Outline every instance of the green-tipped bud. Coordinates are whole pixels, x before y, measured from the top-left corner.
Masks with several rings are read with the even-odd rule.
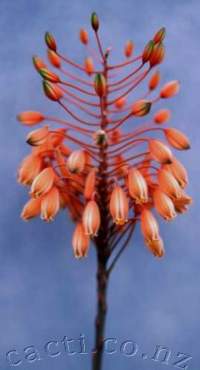
[[[103,97],[105,95],[106,91],[106,82],[105,78],[102,73],[97,73],[95,76],[94,83],[94,87],[96,92],[99,97]]]
[[[96,133],[94,135],[94,140],[97,145],[102,146],[106,145],[107,141],[107,136],[105,131],[100,129],[101,130],[96,131]]]
[[[153,38],[153,40],[155,43],[156,44],[162,42],[164,40],[166,33],[166,29],[167,28],[163,27],[158,31],[157,31]]]
[[[147,63],[149,60],[153,51],[154,47],[154,45],[155,45],[153,40],[150,40],[145,47],[142,55],[142,59],[143,63]]]
[[[49,82],[45,80],[43,82],[43,87],[45,95],[51,100],[53,101],[57,101],[61,99],[63,97],[63,93],[61,89],[56,85],[53,83]]]
[[[137,117],[141,117],[147,115],[150,111],[152,103],[150,101],[142,99],[135,102],[132,107],[132,114]]]
[[[43,79],[47,80],[51,82],[56,83],[60,82],[60,79],[58,75],[50,71],[46,68],[43,68],[39,70],[40,75],[44,78]]]
[[[42,68],[46,68],[46,64],[42,61],[42,59],[36,56],[33,56],[32,58],[33,64],[36,70],[38,71]]]
[[[91,16],[91,25],[94,31],[97,32],[99,28],[99,20],[97,15],[94,11]]]
[[[51,33],[47,32],[45,34],[45,41],[49,49],[50,49],[56,52],[57,48],[56,42],[55,39]]]

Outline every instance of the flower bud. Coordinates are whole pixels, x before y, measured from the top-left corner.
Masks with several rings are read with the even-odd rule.
[[[145,47],[142,55],[142,60],[143,64],[148,62],[152,54],[154,47],[154,41],[150,40]]]
[[[107,142],[107,135],[105,131],[100,129],[101,130],[96,131],[94,135],[93,135],[95,143],[100,146],[104,146]]]
[[[60,207],[60,198],[58,189],[55,187],[53,187],[48,193],[43,196],[41,203],[41,219],[48,222],[51,221],[53,221],[54,218],[58,212]]]
[[[48,128],[48,126],[44,126],[44,127],[38,129],[31,132],[27,135],[27,140],[26,140],[29,145],[34,146],[38,146],[44,143],[46,140],[49,133]]]
[[[31,199],[27,202],[23,208],[22,212],[21,213],[21,217],[24,221],[28,221],[30,219],[39,215],[40,214],[41,204],[41,198],[37,198],[39,199]]]
[[[31,185],[31,184],[34,179],[40,172],[42,168],[42,160],[40,156],[38,156],[31,154],[24,158],[24,159],[22,162],[18,172],[18,182],[24,185]]]
[[[125,56],[128,58],[132,56],[134,48],[134,45],[132,41],[130,40],[128,40],[125,45],[124,52]]]
[[[156,71],[151,77],[149,81],[148,87],[150,88],[148,89],[152,91],[156,89],[160,81],[160,72],[158,71]]]
[[[125,106],[126,102],[126,98],[124,97],[120,98],[115,101],[115,106],[117,109],[121,109]]]
[[[88,32],[84,29],[81,29],[79,35],[80,41],[85,45],[87,45],[89,40],[88,36]]]
[[[172,161],[172,153],[170,149],[162,142],[160,140],[150,139],[149,142],[149,150],[152,158],[157,161],[163,164],[171,163]]]
[[[60,57],[56,54],[56,52],[50,49],[48,49],[47,52],[48,59],[49,61],[52,65],[53,66],[56,68],[60,68],[61,66],[61,61]]]
[[[85,160],[86,162],[85,153],[81,150],[75,150],[77,151],[73,151],[68,158],[67,162],[67,166],[70,172],[73,173],[79,173],[83,172],[83,171],[85,167]]]
[[[158,111],[154,116],[154,122],[157,124],[162,124],[166,122],[170,119],[171,115],[171,114],[170,110],[166,109],[162,109]]]
[[[92,197],[95,191],[96,177],[96,169],[92,169],[88,174],[85,181],[84,194],[85,199],[90,200]]]
[[[38,71],[42,68],[46,68],[47,67],[46,65],[42,60],[42,59],[36,56],[33,56],[32,60],[35,68],[36,68],[37,72]]]
[[[118,225],[124,225],[128,220],[128,211],[129,213],[128,199],[126,195],[126,194],[121,187],[117,185],[114,189],[111,194],[110,203],[110,212],[113,218],[113,222],[114,222]]]
[[[160,92],[160,97],[163,98],[170,98],[174,96],[179,93],[180,87],[180,83],[176,80],[169,82],[164,85]]]
[[[153,38],[153,40],[155,43],[156,44],[162,42],[164,40],[166,33],[166,29],[167,28],[163,27],[161,29],[157,31]]]
[[[135,200],[136,204],[142,204],[147,202],[148,200],[148,188],[145,179],[139,170],[135,168],[131,168],[128,172],[128,189],[131,196],[134,200]]]
[[[160,170],[158,174],[158,182],[160,190],[161,190],[167,194],[167,195],[173,199],[180,198],[182,193],[182,190],[179,185],[177,181],[173,175],[168,171],[164,168]]]
[[[134,116],[141,117],[148,114],[150,112],[151,106],[152,105],[151,102],[143,99],[135,102],[132,106],[132,113]]]
[[[72,243],[74,255],[76,259],[82,258],[87,256],[89,248],[89,239],[88,235],[85,234],[84,229],[82,223],[78,223],[75,228],[72,239]]]
[[[53,101],[57,101],[61,99],[63,96],[63,91],[57,86],[53,83],[49,82],[45,80],[43,82],[43,87],[45,95],[51,100]]]
[[[94,31],[97,32],[99,28],[99,20],[97,15],[94,11],[91,16],[91,25]]]
[[[192,203],[192,198],[186,194],[182,192],[181,197],[177,199],[173,199],[174,204],[176,212],[181,213],[183,213],[187,211],[188,210],[188,206]]]
[[[50,49],[56,52],[57,48],[56,42],[55,39],[51,33],[47,32],[45,34],[45,41],[49,49]]]
[[[166,138],[171,145],[175,148],[179,150],[185,150],[190,149],[190,143],[186,135],[184,134],[180,131],[174,128],[165,128],[164,131]]]
[[[159,239],[159,229],[158,224],[152,212],[149,210],[145,208],[144,208],[141,213],[141,231],[145,239],[145,241],[149,243]]]
[[[41,122],[45,119],[45,117],[42,113],[34,111],[27,111],[23,112],[18,115],[17,114],[17,119],[23,124],[28,126],[32,126],[37,124]]]
[[[158,43],[160,44],[156,44],[153,49],[152,53],[150,57],[150,66],[153,67],[158,64],[162,63],[163,60],[165,55],[165,51],[164,47],[162,43]]]
[[[90,235],[92,237],[97,235],[100,225],[100,213],[99,208],[97,204],[94,200],[90,200],[87,204],[83,212],[83,219],[82,217],[83,223],[84,231],[86,235]]]
[[[113,130],[112,130],[109,137],[110,143],[115,144],[119,143],[122,136],[121,130],[119,129],[115,129]]]
[[[102,76],[104,75],[99,73],[97,74],[96,75],[94,81],[94,87],[96,92],[99,97],[103,97],[106,93],[106,81],[104,76]]]
[[[145,243],[150,251],[151,252],[152,252],[155,257],[159,257],[159,258],[164,256],[165,251],[164,248],[163,240],[162,240],[159,235],[159,238],[156,240],[150,241],[150,242],[146,240],[145,239]]]
[[[154,205],[157,211],[164,219],[168,221],[173,219],[176,215],[176,214],[173,202],[172,201],[165,193],[158,188],[154,191],[153,196]]]
[[[86,72],[89,76],[92,75],[93,71],[94,73],[94,68],[93,59],[89,57],[88,56],[85,60],[85,70]]]
[[[55,173],[52,168],[53,167],[48,167],[44,169],[35,177],[35,178],[32,184],[31,189],[31,195],[35,198],[37,198],[49,192],[52,187],[54,183],[55,177]]]
[[[47,80],[51,82],[56,83],[60,82],[60,79],[58,75],[52,72],[46,68],[43,68],[39,70],[40,75],[42,76],[44,80]]]
[[[174,176],[181,187],[181,188],[185,188],[185,187],[188,183],[188,176],[187,172],[185,168],[179,160],[174,157],[173,156],[173,160],[171,164],[164,167],[168,170],[168,171],[172,173],[173,177]]]

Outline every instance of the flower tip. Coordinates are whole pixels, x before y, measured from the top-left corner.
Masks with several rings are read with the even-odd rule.
[[[142,60],[143,64],[147,63],[149,61],[153,51],[154,47],[155,44],[153,40],[150,40],[146,45],[143,51],[142,58]]]
[[[51,100],[54,101],[58,101],[63,97],[63,93],[61,89],[53,83],[50,82],[46,80],[43,80],[43,87],[45,95]]]
[[[142,99],[135,102],[132,107],[132,113],[134,116],[141,117],[148,114],[150,111],[152,103],[150,101]]]
[[[96,13],[97,12],[93,12],[91,15],[91,25],[94,31],[97,32],[99,28],[99,19]]]
[[[155,43],[155,44],[159,43],[163,41],[166,35],[166,29],[167,28],[163,27],[159,29],[155,34],[153,38],[153,40]]]

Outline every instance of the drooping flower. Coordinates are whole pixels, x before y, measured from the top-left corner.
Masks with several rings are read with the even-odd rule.
[[[169,196],[162,191],[159,188],[155,190],[153,194],[153,199],[155,207],[157,211],[164,219],[168,221],[173,219],[176,215],[176,214],[173,202],[169,197]]]
[[[75,258],[82,258],[87,256],[89,247],[89,239],[88,235],[85,234],[83,225],[79,222],[76,226],[73,235],[72,240],[72,244]]]
[[[48,221],[48,222],[53,220],[58,212],[60,207],[60,197],[58,189],[55,186],[51,188],[51,190],[46,194],[45,194],[41,201],[41,217],[44,221]]]
[[[149,150],[151,155],[153,159],[163,164],[171,163],[172,161],[172,153],[170,149],[161,141],[160,140],[150,139],[149,142]]]
[[[73,151],[69,156],[67,161],[67,165],[70,172],[73,173],[81,173],[84,169],[86,161],[85,153],[83,151],[77,150],[78,151]]]
[[[21,213],[21,218],[25,221],[27,221],[39,215],[40,214],[41,206],[41,198],[36,198],[38,199],[31,198],[25,205]]]
[[[100,217],[100,211],[96,201],[92,200],[90,200],[87,204],[83,212],[83,215],[82,220],[84,228],[85,234],[90,236],[92,237],[97,235],[100,225],[101,220]]]
[[[142,204],[147,202],[148,200],[148,188],[145,179],[139,170],[135,168],[130,168],[128,172],[128,188],[130,195],[135,201],[138,204]]]
[[[174,128],[165,128],[164,131],[166,137],[169,143],[175,148],[179,150],[186,150],[190,148],[190,145],[189,140],[186,135],[181,132],[181,131]]]
[[[48,193],[53,186],[56,176],[54,171],[53,171],[52,167],[48,167],[44,169],[35,177],[31,186],[31,190],[30,192],[32,196],[36,198],[47,193]]]
[[[110,212],[112,216],[114,222],[118,225],[124,225],[128,220],[128,214],[129,210],[128,199],[125,193],[121,187],[117,185],[116,185],[113,190],[111,194],[110,203]]]

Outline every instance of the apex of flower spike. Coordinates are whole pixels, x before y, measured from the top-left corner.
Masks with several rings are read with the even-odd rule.
[[[166,35],[166,29],[167,28],[163,27],[159,29],[155,34],[153,38],[153,40],[155,43],[155,44],[159,43],[163,41]]]
[[[94,31],[97,32],[99,28],[99,19],[96,13],[97,12],[93,12],[91,15],[91,25]]]
[[[50,32],[46,32],[45,35],[45,41],[49,49],[50,49],[56,52],[57,48],[56,42],[54,37]]]
[[[61,99],[63,97],[63,93],[61,89],[53,83],[52,83],[48,81],[44,80],[43,83],[43,87],[45,94],[49,99],[53,101],[57,101]]]
[[[94,87],[96,92],[99,97],[103,97],[105,95],[106,91],[106,82],[105,78],[102,73],[97,73],[95,76],[94,83]]]

